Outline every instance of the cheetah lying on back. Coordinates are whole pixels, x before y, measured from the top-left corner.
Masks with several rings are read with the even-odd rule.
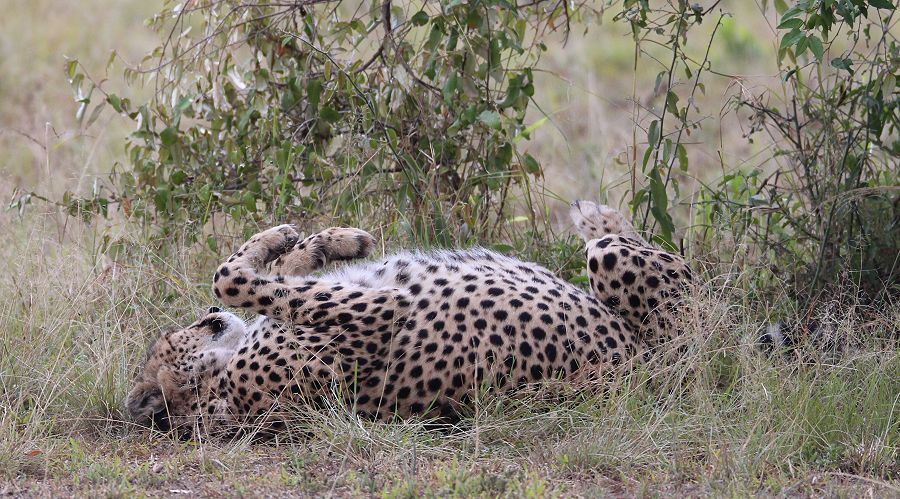
[[[184,329],[163,334],[156,340],[127,400],[127,409],[137,422],[162,428],[199,424],[208,429],[218,423],[244,421],[270,412],[281,402],[312,399],[336,393],[360,413],[382,419],[415,415],[453,417],[480,389],[503,390],[551,378],[589,379],[639,355],[646,357],[673,337],[671,303],[692,274],[682,258],[650,246],[617,210],[587,202],[575,202],[570,209],[577,231],[585,240],[591,291],[587,292],[554,276],[548,269],[483,249],[400,253],[380,260],[349,265],[316,277],[309,276],[329,262],[366,257],[374,247],[374,238],[360,229],[332,228],[300,240],[292,226],[282,225],[255,235],[217,269],[212,290],[224,305],[255,312],[259,317],[250,326],[232,314],[213,306],[203,318]]]

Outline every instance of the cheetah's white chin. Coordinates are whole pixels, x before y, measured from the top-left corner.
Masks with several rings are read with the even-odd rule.
[[[239,317],[229,312],[219,312],[218,317],[225,321],[227,325],[224,332],[214,344],[215,348],[221,348],[235,350],[241,341],[245,339],[247,330],[245,322]]]

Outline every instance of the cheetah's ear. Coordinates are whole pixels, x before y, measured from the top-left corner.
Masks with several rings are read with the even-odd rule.
[[[595,239],[600,238],[609,233],[609,230],[604,230],[600,225],[603,219],[600,208],[597,204],[589,201],[577,200],[570,204],[569,215],[579,236],[586,242]]]
[[[164,396],[160,384],[154,381],[139,381],[131,390],[126,399],[126,408],[129,414],[136,423],[148,427],[154,426],[164,431],[168,430],[168,424],[167,409]]]

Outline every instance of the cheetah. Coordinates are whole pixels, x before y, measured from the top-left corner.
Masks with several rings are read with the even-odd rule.
[[[401,252],[376,261],[361,261],[315,275],[331,262],[366,258],[375,246],[375,239],[362,229],[333,227],[301,240],[293,225],[281,225],[254,235],[216,269],[212,291],[222,304],[259,315],[249,326],[234,314],[215,306],[189,327],[158,336],[126,401],[126,409],[137,423],[163,429],[196,424],[207,429],[223,423],[257,420],[287,403],[337,395],[360,415],[382,420],[399,417],[451,418],[461,413],[482,389],[500,392],[550,379],[583,380],[615,372],[617,367],[648,358],[677,335],[673,321],[673,304],[693,275],[682,257],[650,246],[620,212],[603,205],[582,201],[571,204],[570,213],[576,230],[585,241],[589,292],[559,278],[544,267],[481,248],[472,249]]]

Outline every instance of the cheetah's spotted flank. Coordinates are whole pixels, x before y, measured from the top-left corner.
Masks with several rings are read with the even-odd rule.
[[[268,413],[281,402],[339,393],[361,413],[383,419],[395,416],[454,416],[484,384],[500,391],[550,378],[575,379],[592,377],[639,355],[645,356],[674,337],[671,302],[692,276],[682,257],[651,247],[616,209],[583,201],[572,204],[571,213],[577,231],[585,239],[590,291],[586,291],[556,277],[547,269],[484,249],[399,253],[377,261],[357,263],[314,277],[329,261],[366,258],[374,247],[374,238],[360,229],[332,228],[300,240],[294,228],[285,224],[254,235],[215,272],[213,291],[222,304],[255,312],[260,317],[249,326],[233,314],[215,307],[188,328],[163,334],[156,340],[127,400],[127,409],[138,422],[163,427],[199,423],[207,428],[225,421],[242,421]]]

